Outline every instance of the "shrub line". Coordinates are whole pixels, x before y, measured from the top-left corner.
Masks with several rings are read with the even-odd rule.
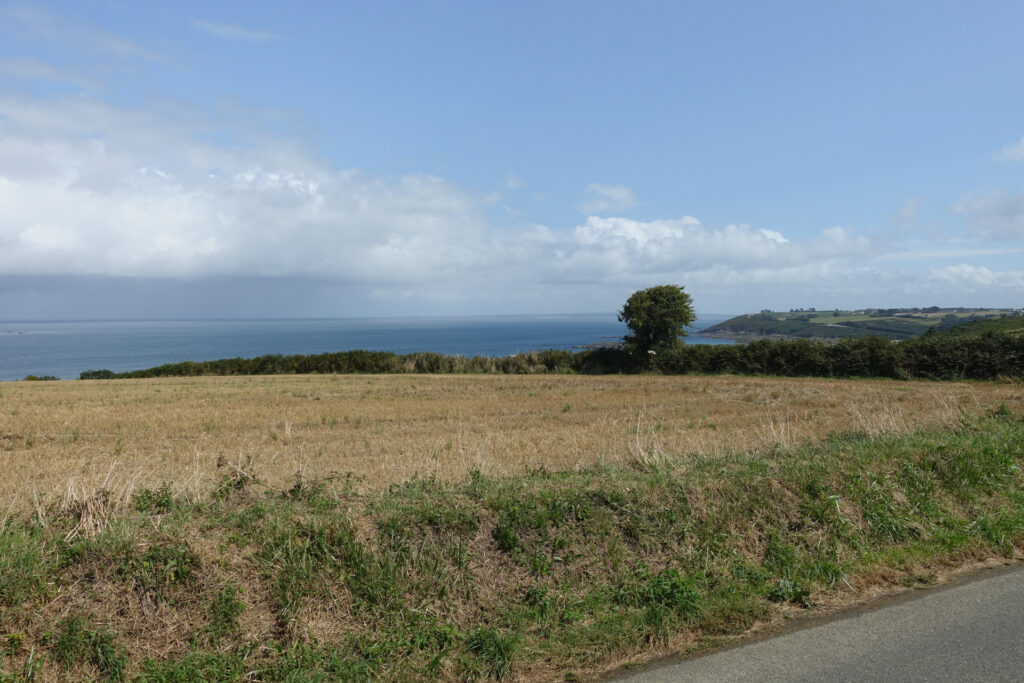
[[[929,335],[900,342],[878,337],[849,338],[833,343],[805,340],[762,340],[736,345],[679,345],[664,349],[653,355],[632,353],[629,348],[603,348],[574,351],[549,349],[503,357],[466,357],[430,353],[396,354],[391,352],[358,350],[311,355],[267,355],[258,357],[184,362],[120,373],[100,369],[81,372],[80,379],[110,379],[216,375],[319,374],[458,374],[474,373],[511,374],[566,373],[593,374],[625,374],[651,372],[666,374],[729,374],[798,377],[923,379],[942,380],[1024,378],[1024,336],[988,333],[974,337],[959,337],[942,334]]]

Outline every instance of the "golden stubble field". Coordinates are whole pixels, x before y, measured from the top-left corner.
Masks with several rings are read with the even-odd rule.
[[[206,493],[236,466],[252,473],[269,487],[288,488],[300,477],[353,474],[366,487],[386,486],[418,475],[460,480],[475,468],[492,475],[516,474],[539,466],[559,471],[608,463],[646,462],[696,454],[712,456],[736,451],[759,452],[853,430],[874,433],[938,427],[954,423],[963,413],[976,414],[1005,404],[1017,412],[1024,410],[1024,386],[1019,383],[952,383],[689,376],[443,376],[429,375],[218,377],[99,381],[0,383],[0,509],[44,504],[66,496],[80,500],[103,488],[122,501],[139,488],[169,484],[175,492]]]

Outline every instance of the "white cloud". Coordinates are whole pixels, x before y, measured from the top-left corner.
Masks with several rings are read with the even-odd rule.
[[[824,293],[836,290],[856,290],[862,292],[875,286],[879,269],[832,262],[809,262],[785,266],[766,265],[744,268],[725,263],[714,265],[687,273],[687,282],[708,287],[723,287],[740,289],[754,287],[784,287],[795,288],[807,295],[820,296]]]
[[[895,218],[901,223],[911,225],[915,223],[917,218],[917,214],[921,201],[919,197],[909,197],[897,213]]]
[[[729,281],[810,282],[827,270],[871,257],[871,242],[844,227],[830,227],[813,239],[793,242],[778,231],[740,225],[706,226],[694,217],[643,222],[619,217],[590,217],[571,230],[531,224],[511,229],[491,225],[486,217],[495,200],[428,174],[386,179],[358,169],[338,169],[309,151],[266,137],[254,144],[220,145],[204,141],[218,136],[215,124],[183,108],[130,110],[103,105],[83,96],[51,100],[0,98],[0,275],[159,277],[298,277],[350,282],[394,292],[420,291],[435,299],[459,291],[466,296],[522,290],[522,283],[558,285],[625,283],[638,286],[654,281],[677,281],[711,272],[730,272]]]
[[[691,216],[671,220],[639,221],[623,218],[590,217],[568,234],[534,226],[527,240],[544,245],[545,252],[526,260],[533,264],[543,264],[561,278],[576,282],[621,281],[664,279],[676,279],[717,268],[724,268],[744,274],[757,269],[765,279],[772,272],[779,283],[790,280],[796,269],[804,269],[811,276],[838,263],[862,259],[872,252],[869,240],[840,227],[829,228],[810,241],[794,244],[777,231],[751,228],[745,225],[707,226]]]
[[[515,190],[525,187],[525,182],[514,173],[509,172],[506,178],[505,185],[506,189]]]
[[[1016,161],[1024,160],[1024,137],[1022,137],[1020,141],[1014,144],[1004,146],[996,156],[997,159]]]
[[[876,259],[891,261],[949,260],[975,257],[985,257],[1024,253],[1024,248],[1013,247],[1003,248],[954,246],[935,248],[931,245],[916,245],[912,247],[904,244],[900,251],[894,251],[890,253],[880,254]]]
[[[605,185],[591,182],[584,190],[585,199],[578,207],[579,211],[585,214],[599,214],[624,211],[636,205],[636,200],[633,190],[621,185]]]
[[[462,268],[468,273],[487,265],[488,255],[480,253],[486,200],[439,178],[419,174],[389,180],[356,170],[337,169],[291,145],[261,140],[259,145],[218,146],[200,141],[206,130],[176,116],[116,109],[80,97],[53,101],[0,100],[0,273],[103,275],[148,277],[206,275],[289,275],[377,281],[417,281]]]
[[[842,226],[832,226],[821,231],[820,235],[811,241],[811,251],[817,255],[826,257],[835,256],[850,258],[858,257],[863,258],[873,256],[873,248],[871,242],[867,237],[857,234],[853,231]]]
[[[1024,291],[1024,270],[994,271],[984,266],[974,266],[967,264],[959,264],[943,268],[930,269],[928,280],[952,287],[963,288],[972,291],[980,289],[990,289],[997,288]]]
[[[828,227],[809,239],[741,224],[707,225],[692,216],[648,221],[590,215],[577,226],[520,225],[511,229],[487,221],[495,199],[434,176],[418,174],[389,179],[358,169],[338,168],[300,145],[259,134],[258,121],[244,121],[232,110],[230,143],[209,114],[174,103],[135,110],[110,106],[83,95],[49,99],[0,97],[0,276],[163,278],[268,278],[339,283],[394,301],[448,302],[489,300],[500,310],[598,310],[619,305],[624,292],[656,282],[679,282],[694,288],[708,307],[725,292],[740,302],[725,310],[757,309],[766,305],[848,305],[850,297],[861,296],[860,305],[887,305],[896,292],[948,300],[964,291],[995,293],[1019,286],[1020,273],[973,271],[880,268],[878,245],[845,225]],[[821,299],[807,302],[809,292]]]
[[[972,234],[978,237],[997,240],[1007,240],[1024,239],[1024,192],[1008,195],[999,190],[983,194],[970,195],[954,205],[954,211],[963,215],[967,218]]]
[[[12,58],[10,59],[0,59],[0,76],[5,76],[19,80],[59,82],[70,83],[86,89],[96,89],[100,86],[96,81],[68,70],[61,70],[37,59],[31,58]]]
[[[157,55],[134,42],[121,36],[93,27],[70,22],[51,12],[35,5],[23,4],[16,4],[0,7],[0,30],[26,37],[73,46],[77,50],[103,54],[123,59],[158,59]]]
[[[781,233],[773,230],[763,229],[759,229],[758,233],[764,237],[780,244],[788,244],[789,240],[784,237]]]
[[[281,35],[266,30],[245,28],[234,24],[229,24],[204,20],[192,19],[191,23],[197,28],[209,34],[225,39],[252,42],[274,42],[282,39]]]

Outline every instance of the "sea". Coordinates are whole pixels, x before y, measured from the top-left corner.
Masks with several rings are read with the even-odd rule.
[[[564,315],[380,318],[240,320],[67,321],[0,322],[0,381],[20,380],[30,375],[77,379],[82,371],[104,369],[120,372],[148,368],[169,363],[267,355],[314,354],[358,349],[390,351],[398,353],[429,352],[467,356],[505,356],[533,350],[550,349],[576,350],[618,342],[627,331],[614,315]],[[727,344],[731,341],[702,337],[699,331],[732,316],[700,314],[685,341],[689,344]]]

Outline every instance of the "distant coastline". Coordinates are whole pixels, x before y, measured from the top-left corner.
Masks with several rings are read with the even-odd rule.
[[[743,343],[760,340],[789,340],[802,339],[833,343],[842,339],[866,336],[876,336],[898,341],[921,336],[930,330],[941,332],[969,323],[1023,315],[1024,309],[944,308],[934,306],[926,308],[865,309],[849,310],[836,309],[820,311],[813,308],[782,311],[763,310],[759,313],[739,315],[711,326],[701,332],[704,337],[734,340]]]

